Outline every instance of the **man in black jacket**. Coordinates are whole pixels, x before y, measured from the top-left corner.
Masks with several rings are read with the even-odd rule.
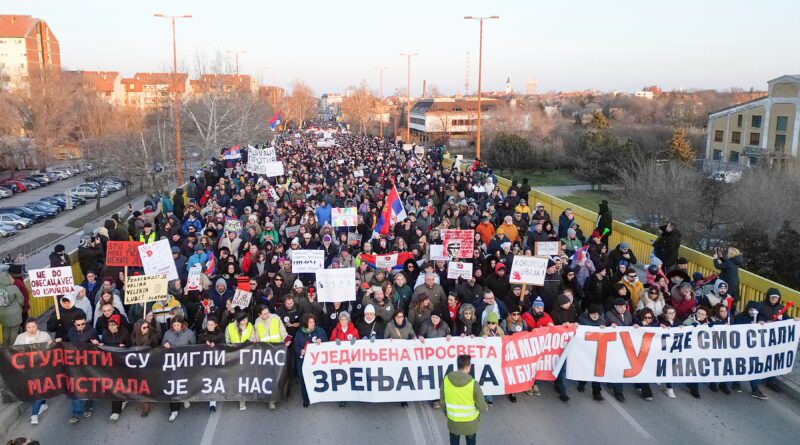
[[[653,244],[653,252],[655,256],[662,260],[663,264],[662,270],[670,270],[671,266],[675,264],[678,258],[679,250],[681,242],[681,234],[674,223],[671,222],[660,227],[661,233],[657,240]]]
[[[54,249],[49,256],[50,263],[50,267],[62,267],[71,265],[71,262],[65,250],[65,245],[59,244],[54,247]]]

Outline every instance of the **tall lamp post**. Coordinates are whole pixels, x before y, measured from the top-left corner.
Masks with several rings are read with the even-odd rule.
[[[480,159],[481,137],[481,91],[482,69],[482,46],[483,24],[484,20],[499,19],[499,16],[485,16],[481,17],[465,16],[464,19],[469,20],[478,20],[480,25],[479,40],[479,57],[478,76],[477,99],[477,120],[476,143],[476,159]]]
[[[176,19],[186,18],[187,19],[193,16],[189,14],[179,15],[166,15],[158,13],[154,17],[171,19],[173,51],[173,86],[175,89],[175,97],[174,114],[176,137],[176,157],[177,179],[177,186],[181,186],[183,183],[182,179],[181,154],[180,127],[180,114],[181,98],[178,88],[176,45]]]
[[[410,87],[411,65],[411,57],[419,55],[418,53],[402,53],[399,55],[407,57],[407,69],[408,73],[407,88],[406,118],[407,129],[406,134],[405,143],[410,143]]]
[[[384,66],[379,66],[374,68],[380,72],[379,81],[379,131],[380,139],[383,140],[383,71],[388,68]]]
[[[235,67],[237,79],[238,79],[239,75],[239,54],[242,54],[248,52],[245,50],[229,50],[225,52],[228,54],[234,54],[235,56]]]

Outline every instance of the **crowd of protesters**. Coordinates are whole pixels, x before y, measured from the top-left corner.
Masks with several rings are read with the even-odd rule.
[[[735,248],[716,259],[725,279],[688,274],[688,262],[678,256],[680,234],[672,223],[664,227],[650,258],[637,258],[628,243],[609,245],[612,213],[604,201],[595,227],[580,227],[570,209],[551,217],[541,204],[528,202],[531,189],[526,180],[502,191],[492,170],[477,160],[466,172],[443,167],[441,150],[430,149],[423,156],[390,142],[343,132],[335,134],[336,146],[317,147],[320,131],[282,133],[274,142],[278,159],[283,162],[286,176],[269,178],[246,171],[247,149],[236,159],[215,158],[171,196],[151,197],[143,210],[116,215],[82,239],[77,255],[85,280],[71,293],[60,298],[60,316],[47,320],[47,332],[41,331],[34,320],[22,320],[28,296],[19,267],[0,275],[0,323],[5,327],[23,324],[24,330],[13,343],[19,345],[56,341],[113,345],[118,347],[259,342],[286,343],[294,354],[294,374],[300,382],[304,408],[310,405],[301,377],[305,348],[310,342],[352,342],[361,339],[420,339],[456,336],[504,336],[545,326],[580,324],[595,326],[682,326],[772,322],[782,306],[780,291],[770,289],[764,302],[751,302],[740,315],[733,309],[738,298],[737,257]],[[181,279],[170,282],[168,298],[142,306],[126,304],[123,268],[104,266],[106,242],[133,240],[148,243],[167,238]],[[356,300],[342,303],[318,303],[313,275],[292,272],[291,254],[298,249],[323,249],[326,268],[356,267]],[[429,260],[429,245],[441,244],[443,229],[474,229],[473,275],[468,279],[447,279],[447,262]],[[549,259],[544,285],[523,287],[508,283],[514,255],[532,255],[538,241],[560,241],[561,254]],[[392,225],[386,235],[372,236],[391,186],[395,185],[408,217]],[[359,254],[407,253],[408,259],[394,268],[376,269]],[[333,207],[357,207],[358,223],[356,227],[332,227]],[[249,308],[233,307],[231,300],[242,276],[253,295]],[[70,423],[92,415],[92,401],[73,400]],[[187,288],[188,271],[197,264],[203,272],[199,289]],[[49,256],[53,267],[71,264],[61,244]],[[739,382],[707,385],[711,391],[742,392]],[[570,400],[563,370],[554,386],[562,401]],[[47,403],[42,400],[33,404],[31,422],[36,424]],[[113,402],[109,419],[118,420],[127,403]],[[641,398],[653,400],[651,385],[636,384]],[[170,403],[170,422],[189,403]],[[618,401],[625,402],[622,384],[608,385]],[[755,380],[749,386],[752,397],[767,399]],[[241,220],[241,231],[225,231],[227,220]],[[591,383],[594,400],[603,400],[601,384]],[[699,384],[688,384],[690,395],[701,398]],[[528,395],[540,395],[539,385],[532,381]],[[668,398],[677,397],[671,384],[663,390]],[[151,404],[142,403],[140,416],[148,416]],[[775,379],[767,379],[766,387],[779,392]],[[583,392],[587,382],[577,382],[577,391]],[[513,404],[519,395],[507,395]]]

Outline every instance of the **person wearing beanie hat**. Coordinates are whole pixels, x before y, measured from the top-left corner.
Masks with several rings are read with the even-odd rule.
[[[50,267],[61,267],[70,266],[71,262],[69,257],[66,253],[65,246],[61,244],[59,244],[54,247],[54,249],[49,256],[50,263]]]
[[[293,284],[293,287],[296,289],[300,288],[301,289],[305,287],[300,279],[296,279]]]
[[[582,244],[581,240],[577,238],[577,231],[573,228],[569,227],[566,231],[566,235],[559,240],[565,245],[565,251],[568,256],[572,256],[576,251],[582,248]]]
[[[638,261],[628,242],[622,242],[609,252],[608,256],[609,264],[616,265],[623,261],[627,262],[626,266],[629,267],[638,263]]]
[[[363,317],[358,318],[355,324],[356,324],[360,338],[369,339],[372,341],[383,338],[385,327],[385,323],[381,318],[376,316],[375,306],[370,303],[364,307]]]
[[[577,322],[577,311],[572,303],[572,299],[567,294],[560,294],[557,298],[556,303],[549,315],[551,316],[554,325],[567,325]],[[559,399],[563,402],[567,402],[570,398],[567,394],[566,376],[565,367],[563,367],[557,376],[555,384],[556,391],[559,395]]]

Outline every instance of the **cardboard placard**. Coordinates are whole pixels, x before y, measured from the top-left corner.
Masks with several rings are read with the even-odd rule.
[[[474,230],[466,230],[448,229],[443,231],[442,236],[443,241],[442,245],[445,246],[445,253],[452,258],[472,258],[474,250]]]
[[[301,249],[292,251],[292,273],[314,273],[320,270],[324,269],[324,258],[325,252],[321,250]]]
[[[534,249],[535,249],[534,254],[536,256],[551,257],[560,255],[560,241],[548,241],[546,242],[535,242]]]
[[[31,289],[31,295],[34,297],[50,297],[64,295],[74,291],[74,283],[71,266],[49,268],[29,270],[29,278]]]
[[[376,255],[375,260],[376,265],[376,269],[385,269],[389,268],[390,269],[394,267],[397,263],[398,259],[398,255],[396,252],[395,254],[383,255]]]
[[[462,278],[467,279],[471,278],[473,271],[473,263],[452,261],[448,265],[448,270],[447,279],[453,279]]]
[[[237,234],[237,235],[241,233],[243,227],[242,220],[230,218],[225,220],[224,227],[224,231],[229,232],[233,232]]]
[[[515,255],[513,260],[509,280],[513,284],[530,284],[538,286],[543,286],[547,268],[548,258],[543,258],[519,255]]]
[[[438,260],[446,261],[450,261],[452,258],[448,256],[444,249],[444,245],[435,245],[431,244],[429,247],[429,259],[433,261],[440,261]]]
[[[150,244],[143,244],[137,247],[138,248],[143,267],[146,275],[151,275],[166,274],[168,281],[179,279],[175,263],[171,252],[171,248],[168,240],[164,239]]]
[[[327,302],[339,302],[352,301],[356,300],[355,268],[342,268],[338,269],[329,269],[321,270],[316,273],[317,285],[318,301],[322,303]]]
[[[166,274],[158,274],[154,275],[132,275],[127,277],[125,288],[124,301],[125,305],[135,304],[139,304],[166,299],[168,294],[168,283]]]
[[[137,241],[107,241],[106,266],[117,266],[140,267],[142,266],[141,259],[139,255],[138,246],[144,243]]]
[[[353,174],[354,178],[357,178],[364,177],[364,171],[362,170],[354,170]]]
[[[250,304],[252,297],[252,292],[242,290],[237,288],[231,300],[232,306],[242,309],[248,308]]]
[[[189,269],[187,280],[186,289],[191,290],[199,290],[201,286],[200,282],[202,271],[202,265],[198,263]]]
[[[357,208],[353,207],[336,208],[334,207],[331,214],[332,218],[332,223],[333,227],[354,227],[358,225]]]

